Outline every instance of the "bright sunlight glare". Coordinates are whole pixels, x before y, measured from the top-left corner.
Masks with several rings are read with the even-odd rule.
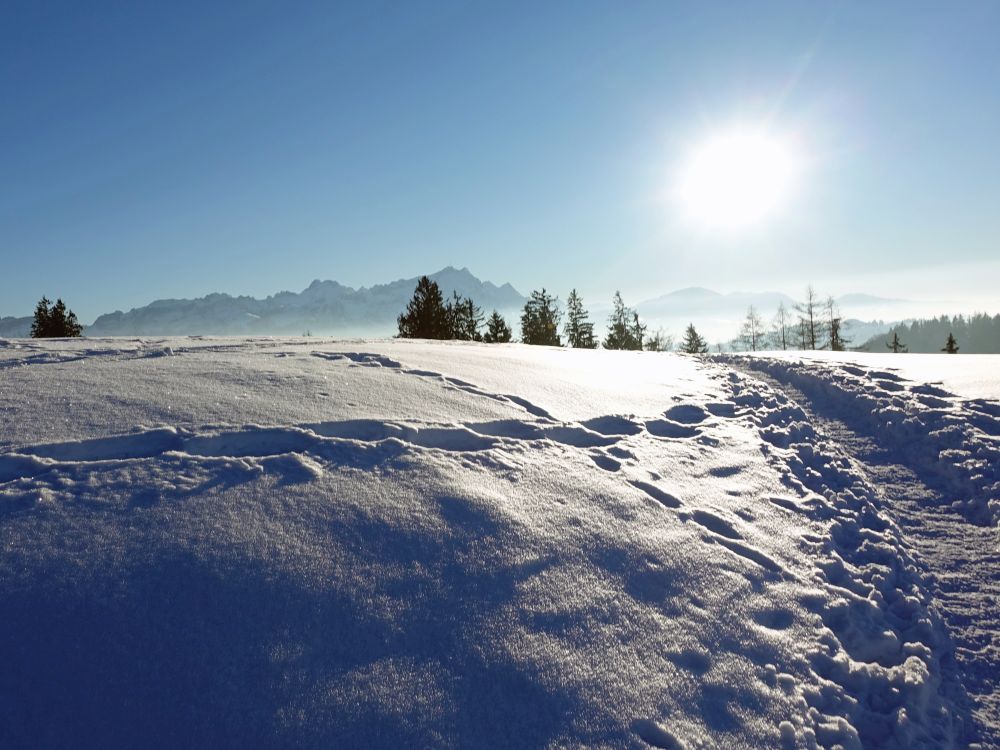
[[[712,136],[693,150],[681,172],[677,190],[677,196],[688,219],[704,227],[729,231],[749,228],[773,219],[787,205],[798,170],[798,162],[791,145],[774,136],[754,131],[734,131]]]

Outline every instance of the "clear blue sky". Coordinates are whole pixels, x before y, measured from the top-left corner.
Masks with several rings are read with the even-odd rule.
[[[491,280],[603,296],[620,287],[630,303],[684,286],[795,292],[810,280],[824,292],[871,291],[896,296],[934,296],[936,284],[960,285],[989,303],[1000,280],[1000,2],[717,3],[639,2],[496,3],[274,3],[6,2],[0,19],[0,315],[28,315],[41,294],[64,297],[86,323],[102,312],[215,291],[260,295],[303,288],[315,277],[363,286],[457,265]],[[663,192],[694,142],[722,126],[761,122],[795,135],[808,162],[787,212],[767,225],[739,235],[716,235],[679,223]]]

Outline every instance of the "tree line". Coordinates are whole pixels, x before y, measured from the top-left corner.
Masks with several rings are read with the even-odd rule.
[[[774,316],[768,323],[753,305],[749,307],[739,333],[730,345],[735,350],[782,349],[843,351],[852,342],[843,334],[843,319],[832,295],[822,299],[810,285],[802,302],[795,303],[790,309],[781,301]],[[980,314],[967,319],[960,316],[912,322],[908,328],[905,324],[894,327],[887,335],[874,337],[857,349],[881,351],[881,346],[894,353],[911,351],[956,353],[960,350],[955,331],[962,337],[973,342],[967,352],[997,352],[1000,348],[1000,315],[992,316]]]
[[[970,316],[959,315],[953,316],[942,315],[936,318],[916,320],[895,325],[886,333],[871,338],[862,347],[869,351],[908,351],[916,353],[931,353],[941,351],[956,353],[960,350],[966,353],[1000,353],[1000,314],[992,315],[978,313]]]
[[[831,350],[843,351],[850,342],[843,333],[843,319],[835,300],[830,296],[823,298],[809,284],[803,301],[794,303],[790,308],[780,301],[776,313],[767,322],[754,305],[750,305],[737,337],[729,343],[733,350],[757,351],[767,349]]]
[[[615,293],[604,339],[598,339],[580,294],[574,289],[569,293],[564,312],[557,297],[543,288],[531,293],[522,310],[520,318],[520,342],[533,345],[566,346],[573,348],[629,350],[666,351],[673,348],[673,338],[662,330],[649,332],[634,309],[627,306],[619,292]],[[446,302],[438,284],[424,275],[418,280],[414,293],[405,310],[397,317],[398,337],[477,341],[489,343],[505,343],[513,340],[513,329],[496,309],[485,320],[482,311],[471,299],[455,294]],[[705,353],[709,347],[691,324],[678,349],[690,353]]]

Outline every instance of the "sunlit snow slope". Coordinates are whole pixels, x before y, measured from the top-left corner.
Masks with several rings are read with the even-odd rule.
[[[734,363],[663,354],[575,351],[513,345],[172,338],[164,340],[0,341],[0,747],[658,747],[662,748],[961,747],[984,737],[955,659],[952,634],[934,602],[931,572],[886,509],[887,495],[769,374],[760,379]],[[957,475],[970,513],[989,514],[991,488],[963,469]],[[987,443],[1000,413],[985,399],[975,416]],[[948,397],[907,387],[915,399]]]

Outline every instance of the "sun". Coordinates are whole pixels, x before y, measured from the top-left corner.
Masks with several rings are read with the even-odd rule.
[[[790,142],[762,131],[736,130],[713,135],[693,149],[680,174],[676,194],[687,218],[704,227],[732,231],[758,226],[774,219],[788,204],[799,169],[798,161]]]

